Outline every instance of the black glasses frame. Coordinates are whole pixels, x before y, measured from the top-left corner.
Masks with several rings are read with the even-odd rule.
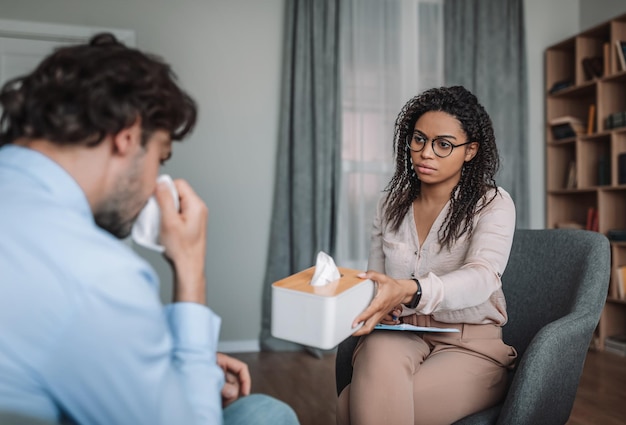
[[[447,155],[442,155],[438,154],[435,148],[435,141],[441,138],[434,138],[430,139],[431,145],[432,150],[435,155],[441,158],[445,158],[451,155],[455,147],[456,148],[473,143],[470,141],[456,145],[448,141],[452,147]],[[407,148],[413,152],[419,152],[423,151],[428,141],[428,138],[423,145],[421,149],[417,150],[411,147],[411,142],[415,134],[410,134],[412,135],[407,135],[405,143]]]

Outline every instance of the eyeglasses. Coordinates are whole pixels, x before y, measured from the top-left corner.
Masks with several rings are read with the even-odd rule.
[[[472,143],[471,141],[455,145],[446,139],[444,138],[432,138],[431,143],[432,149],[436,156],[443,158],[449,157],[454,149],[455,148]],[[407,148],[414,152],[419,152],[423,151],[428,141],[428,139],[418,134],[409,134],[406,138],[406,144]]]

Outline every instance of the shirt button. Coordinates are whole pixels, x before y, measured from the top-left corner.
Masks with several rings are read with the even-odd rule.
[[[419,251],[415,251],[414,254],[414,255],[418,255],[419,253]]]
[[[415,275],[414,273],[411,273],[411,276],[412,278],[416,276]]]

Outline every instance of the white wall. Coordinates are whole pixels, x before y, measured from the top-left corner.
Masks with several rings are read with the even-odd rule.
[[[191,137],[175,147],[173,158],[164,171],[189,181],[209,207],[207,267],[209,306],[224,319],[220,341],[256,340],[260,331],[261,297],[269,233],[278,127],[284,0],[116,0],[98,1],[76,0],[0,0],[0,19],[8,19],[131,29],[136,31],[138,47],[161,56],[172,65],[182,84],[198,100],[200,113],[197,128]],[[164,296],[171,292],[169,268],[160,257],[147,253],[164,281]]]
[[[583,31],[599,24],[603,23],[620,15],[626,13],[626,1],[622,0],[580,0],[580,30]]]
[[[528,98],[529,107],[528,114],[529,125],[528,132],[529,153],[530,203],[530,228],[545,228],[545,132],[544,128],[545,112],[544,52],[547,47],[575,34],[579,31],[579,15],[578,0],[525,0],[524,5],[526,37],[528,84],[529,89]]]

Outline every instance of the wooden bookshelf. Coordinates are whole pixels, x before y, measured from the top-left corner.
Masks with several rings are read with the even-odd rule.
[[[596,230],[606,235],[613,229],[626,229],[626,180],[620,179],[619,154],[626,154],[626,69],[621,68],[616,41],[626,41],[626,13],[571,37],[547,48],[545,52],[546,152],[546,224],[548,228],[579,226],[587,229],[591,210],[596,212]],[[611,241],[611,281],[606,303],[594,339],[594,346],[603,351],[605,337],[616,334],[626,334],[626,299],[619,298],[617,290],[617,267],[626,266],[626,242]],[[567,137],[556,131],[550,123],[568,116],[584,124],[585,129]],[[603,69],[599,76],[590,71],[588,65],[591,60],[602,61]],[[624,112],[623,123],[619,112]]]

